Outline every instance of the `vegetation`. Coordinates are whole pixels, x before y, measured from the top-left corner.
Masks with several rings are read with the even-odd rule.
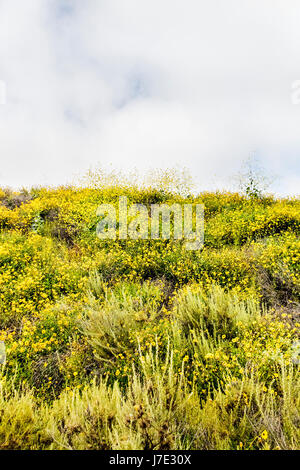
[[[184,177],[175,179],[171,171],[156,179],[160,184],[139,186],[128,181],[115,181],[116,174],[105,180],[91,172],[80,187],[36,188],[15,193],[7,189],[0,190],[0,339],[6,345],[6,363],[0,367],[0,449],[296,449],[300,447],[299,338],[300,246],[299,238],[300,204],[297,198],[276,199],[251,188],[246,194],[221,192],[192,195]],[[116,203],[121,195],[127,196],[129,203],[203,203],[205,207],[205,245],[202,251],[188,251],[181,240],[100,240],[96,237],[97,207],[102,203]]]

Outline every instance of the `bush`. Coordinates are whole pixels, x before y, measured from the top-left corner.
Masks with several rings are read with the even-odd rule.
[[[184,173],[177,179],[172,172],[167,172],[153,184],[140,187],[128,181],[101,180],[101,172],[88,187],[39,188],[20,194],[0,190],[0,340],[6,343],[6,365],[0,365],[0,449],[251,449],[299,449],[299,258],[299,200],[221,192],[191,195]],[[120,195],[126,195],[130,203],[203,203],[205,207],[205,245],[202,251],[188,251],[180,240],[98,240],[95,229],[98,222],[96,210],[100,203],[117,203]],[[176,185],[178,192],[170,192]]]

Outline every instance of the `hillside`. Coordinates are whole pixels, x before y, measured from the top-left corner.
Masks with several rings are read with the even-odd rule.
[[[4,189],[0,191],[0,341],[5,341],[7,361],[0,368],[0,449],[300,449],[299,337],[300,251],[299,233],[300,219],[300,202],[297,198],[247,197],[237,193],[216,192],[184,197],[179,193],[155,189],[108,185],[99,189],[84,187],[37,188],[17,193]],[[104,203],[117,204],[119,196],[126,196],[130,204],[203,204],[205,211],[205,238],[203,250],[186,250],[182,240],[102,240],[96,237],[97,207]]]

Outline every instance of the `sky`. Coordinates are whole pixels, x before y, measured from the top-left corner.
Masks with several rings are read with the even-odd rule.
[[[236,175],[249,157],[254,155],[274,181],[270,190],[280,195],[299,195],[300,177],[300,0],[15,0],[0,0],[0,82],[6,89],[6,102],[0,105],[0,186],[14,187],[67,184],[91,168],[108,165],[125,170],[184,166],[189,168],[199,190],[234,189]]]

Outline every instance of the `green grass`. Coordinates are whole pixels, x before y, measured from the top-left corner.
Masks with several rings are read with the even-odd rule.
[[[300,285],[299,200],[270,197],[247,197],[237,193],[203,193],[193,197],[181,189],[176,193],[169,184],[165,189],[96,182],[96,187],[39,188],[20,193],[0,189],[0,338],[6,345],[7,363],[0,366],[0,449],[299,449],[300,396],[299,389],[299,304]],[[100,203],[117,203],[119,195],[127,195],[130,204],[172,203],[177,202],[202,203],[205,207],[205,245],[202,251],[187,251],[182,242],[170,240],[124,241],[101,241],[96,236],[97,208]]]

